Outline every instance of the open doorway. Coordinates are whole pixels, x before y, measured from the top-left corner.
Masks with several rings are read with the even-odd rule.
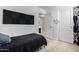
[[[79,6],[77,6],[73,8],[73,14],[74,26],[74,44],[75,42],[78,46],[79,44]]]

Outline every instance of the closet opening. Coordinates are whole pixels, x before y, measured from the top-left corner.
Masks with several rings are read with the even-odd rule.
[[[74,32],[74,44],[75,42],[78,46],[79,44],[79,6],[77,6],[73,8],[73,15],[74,27],[73,26]]]

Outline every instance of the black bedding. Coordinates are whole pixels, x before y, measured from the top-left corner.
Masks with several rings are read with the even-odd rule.
[[[3,52],[33,52],[39,50],[40,47],[44,45],[47,45],[47,41],[46,40],[43,36],[38,34],[33,33],[31,34],[25,35],[13,37],[10,38],[12,39],[11,43],[5,44],[0,44],[0,51]]]

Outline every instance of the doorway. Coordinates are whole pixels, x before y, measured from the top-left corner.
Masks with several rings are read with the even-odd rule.
[[[73,30],[74,28],[74,44],[75,42],[78,46],[79,44],[79,6],[77,6],[73,8],[73,16],[74,26]]]

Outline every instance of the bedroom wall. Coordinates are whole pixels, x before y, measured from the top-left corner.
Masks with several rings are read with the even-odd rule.
[[[58,24],[55,24],[54,20],[58,20],[58,9],[56,7],[52,7],[51,11],[50,11],[48,16],[50,16],[50,18],[48,18],[47,22],[49,23],[45,23],[49,25],[48,28],[49,29],[51,30],[47,30],[48,32],[47,31],[48,35],[45,35],[49,37],[47,38],[54,39],[58,39],[58,31],[59,27],[58,29]],[[46,29],[47,29],[47,28],[46,27]]]
[[[57,8],[53,6],[49,7],[50,6],[46,6],[42,7],[39,7],[45,9],[47,11],[47,15],[45,17],[44,22],[44,26],[45,32],[44,30],[44,35],[50,39],[57,39],[57,38],[58,34],[57,36],[58,31],[57,33],[58,29],[58,25],[56,25],[53,21],[53,20],[58,19],[58,9]]]
[[[49,38],[50,39],[60,40],[63,41],[71,43],[73,42],[73,8],[71,5],[70,7],[66,6],[48,6],[52,9],[51,10],[47,7],[45,6],[41,8],[45,8],[43,9],[47,10],[47,14],[45,20],[45,36]],[[57,22],[59,23],[55,23],[54,19],[55,20],[59,21]],[[50,11],[50,12],[49,13],[49,11]],[[64,17],[64,15],[65,15],[65,16]]]
[[[38,13],[42,12],[46,12],[42,9],[34,6],[0,6],[0,33],[2,33],[6,34],[10,36],[15,36],[27,34],[32,33],[38,33],[38,25],[39,17]],[[31,15],[34,15],[35,17],[35,24],[33,25],[23,25],[9,24],[2,24],[3,14],[3,9],[11,10],[14,11],[23,13]]]
[[[53,30],[51,27],[51,18],[52,20],[51,16],[51,12],[49,11],[46,12],[49,14],[46,15],[44,23],[45,25],[44,26],[45,30],[44,33],[46,37],[51,38],[54,36],[52,34]]]
[[[60,30],[59,23],[60,20],[59,19],[60,14],[59,16],[59,9],[56,5],[56,7],[52,7],[52,17],[51,21],[52,21],[51,25],[53,29],[52,36],[53,34],[53,39],[58,40],[59,38],[59,28]],[[58,22],[56,23],[53,21],[58,20]]]

